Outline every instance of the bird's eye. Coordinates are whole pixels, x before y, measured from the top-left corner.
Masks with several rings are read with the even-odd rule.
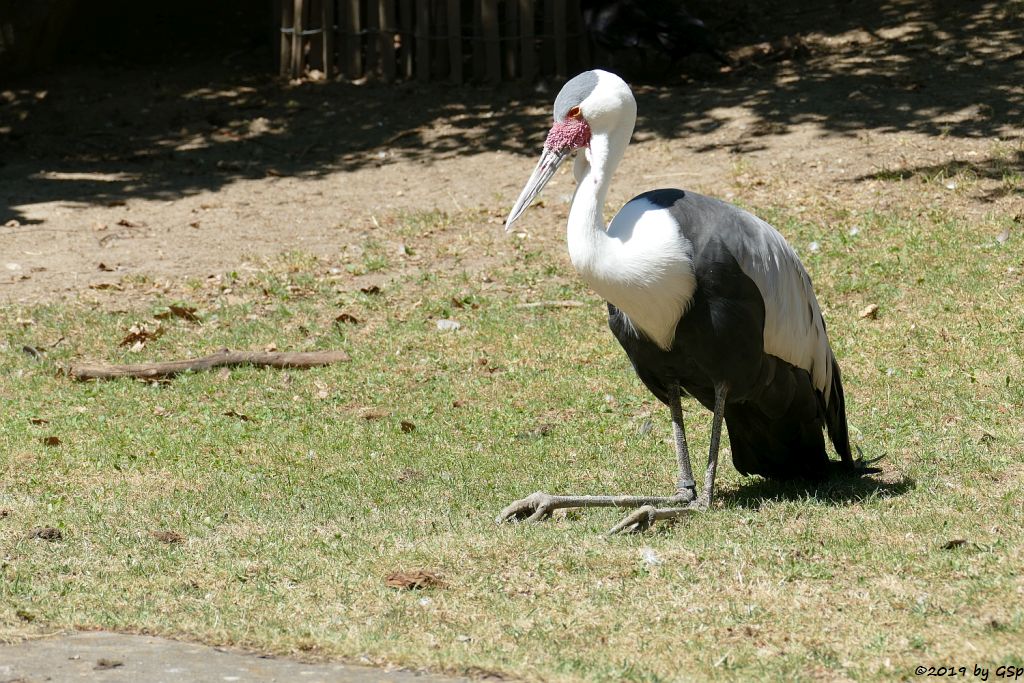
[[[580,118],[581,114],[581,110],[579,106],[573,106],[569,111],[567,115],[568,118]]]

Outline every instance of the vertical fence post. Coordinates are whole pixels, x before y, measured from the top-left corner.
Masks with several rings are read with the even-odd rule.
[[[570,20],[571,30],[576,34],[577,48],[576,52],[577,60],[575,71],[580,71],[591,68],[590,42],[590,38],[583,20],[581,4],[580,0],[570,0],[569,5]]]
[[[430,9],[429,0],[416,0],[416,63],[417,79],[424,82],[429,81],[431,77],[429,60],[430,50]]]
[[[364,70],[367,77],[373,79],[377,78],[380,58],[380,0],[366,0],[366,39],[364,43],[366,49]]]
[[[323,70],[326,78],[330,79],[335,71],[334,42],[335,31],[334,0],[322,0],[321,24],[323,32],[322,35],[322,52]]]
[[[413,19],[413,0],[400,0],[398,11],[399,52],[398,57],[400,75],[405,79],[413,78],[414,70],[413,36],[415,23]]]
[[[534,6],[534,0],[518,0],[519,5],[521,45],[520,56],[520,77],[529,82],[533,81],[536,76],[537,63],[536,58],[536,46],[534,34],[535,21]]]
[[[518,35],[519,28],[518,3],[514,0],[506,0],[505,4],[504,25],[504,31],[501,37],[504,68],[506,74],[509,79],[514,79],[520,76],[517,61],[516,44],[512,37]]]
[[[294,78],[301,76],[304,71],[304,45],[302,37],[302,32],[304,29],[303,15],[304,11],[304,0],[294,0],[294,10],[292,18],[291,49],[290,72],[291,77]]]
[[[303,67],[324,73],[323,55],[323,47],[324,31],[322,27],[322,18],[323,6],[327,4],[325,0],[305,0],[305,5],[306,20],[303,22],[307,31],[316,31],[319,23],[320,31],[303,38],[305,57],[303,61]]]
[[[463,83],[463,67],[462,34],[461,26],[462,24],[460,0],[447,0],[447,27],[449,58],[449,76],[452,83],[459,84]]]
[[[340,9],[341,51],[344,76],[350,79],[359,79],[363,74],[360,0],[340,0],[341,4]]]
[[[568,45],[566,4],[565,0],[559,0],[554,3],[553,11],[555,64],[555,74],[559,79],[563,79],[568,75],[567,61]]]
[[[290,72],[291,54],[291,45],[292,35],[286,32],[292,25],[292,20],[293,0],[277,0],[279,6],[280,28],[278,32],[279,48],[279,75],[282,77],[288,77]]]
[[[498,15],[498,0],[481,0],[481,22],[484,45],[484,51],[486,79],[492,83],[499,83],[501,79],[500,37]]]
[[[380,31],[379,35],[380,55],[384,82],[392,82],[395,77],[396,60],[395,55],[395,9],[394,0],[380,0]]]

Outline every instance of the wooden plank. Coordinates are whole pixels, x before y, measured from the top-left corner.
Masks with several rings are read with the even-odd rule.
[[[292,26],[291,57],[290,74],[292,78],[297,78],[301,77],[305,69],[304,42],[302,38],[302,32],[305,26],[303,21],[304,9],[304,0],[294,0],[294,10]]]
[[[321,16],[321,26],[323,27],[322,54],[321,59],[323,63],[323,70],[326,78],[330,79],[333,75],[335,71],[335,58],[334,54],[335,46],[335,23],[334,0],[323,0]]]
[[[374,79],[378,76],[380,58],[379,60],[380,14],[379,0],[366,0],[366,22],[365,61],[364,72],[367,78]]]
[[[554,11],[555,5],[560,3],[564,0],[543,0],[543,14],[541,34],[539,42],[540,55],[539,64],[540,75],[547,76],[552,75],[555,70],[555,63],[553,39],[554,33]]]
[[[363,76],[363,57],[362,48],[363,42],[361,31],[362,26],[360,8],[360,0],[341,0],[341,26],[342,30],[341,37],[342,43],[341,50],[345,77],[351,79],[357,79]]]
[[[395,5],[394,0],[380,0],[380,32],[379,43],[383,78],[385,82],[394,82],[396,67],[395,42],[396,31],[395,14]]]
[[[500,38],[498,16],[498,0],[480,0],[482,36],[484,43],[485,72],[487,81],[491,83],[499,83],[501,79],[501,69]]]
[[[320,31],[306,36],[304,40],[304,49],[306,65],[309,70],[317,70],[323,72],[323,52],[322,48],[323,34],[321,24],[322,10],[325,0],[305,0],[305,15],[303,23],[307,31]]]
[[[456,84],[460,84],[464,81],[463,66],[462,23],[460,0],[447,0],[447,27],[449,58],[449,79]]]
[[[431,5],[431,32],[432,36],[430,42],[431,77],[435,80],[445,77],[450,73],[448,40],[441,37],[448,37],[448,0],[432,0]]]
[[[535,21],[534,6],[534,0],[518,0],[519,4],[521,45],[520,64],[520,77],[524,80],[531,82],[536,78],[537,61],[536,42],[534,32]]]
[[[503,25],[505,30],[502,39],[502,55],[505,73],[509,79],[516,79],[519,74],[516,51],[517,45],[515,38],[518,34],[519,6],[517,1],[509,0],[504,3],[505,11]]]
[[[291,46],[291,34],[285,31],[290,29],[292,21],[293,0],[276,0],[279,6],[280,28],[278,32],[279,40],[279,76],[286,78],[290,76]]]
[[[425,82],[429,81],[431,76],[430,69],[430,9],[429,0],[416,0],[416,64],[417,80]]]
[[[404,79],[411,79],[414,74],[414,62],[413,41],[414,23],[413,0],[400,0],[398,12],[399,49],[398,58],[399,72]]]
[[[483,41],[482,37],[483,33],[482,24],[482,0],[472,0],[472,12],[470,34],[471,71],[470,80],[483,80],[486,66]]]
[[[426,82],[430,80],[430,0],[416,0],[416,80]]]
[[[555,67],[555,73],[558,78],[563,79],[567,77],[568,73],[567,55],[568,50],[567,12],[566,2],[562,1],[555,1],[553,10]]]
[[[575,50],[569,50],[570,73],[578,73],[590,68],[590,62],[589,37],[583,22],[581,0],[569,0],[568,6],[569,20],[569,30],[572,37],[570,45],[575,44]]]

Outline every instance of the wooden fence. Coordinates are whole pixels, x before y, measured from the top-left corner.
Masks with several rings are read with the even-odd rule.
[[[590,65],[590,43],[584,29],[579,0],[276,0],[280,22],[280,71],[283,76],[296,78],[316,69],[328,77],[339,74],[348,79],[377,79],[387,82],[406,79],[460,83],[468,81],[496,83],[507,80],[532,80],[540,76],[568,76]]]

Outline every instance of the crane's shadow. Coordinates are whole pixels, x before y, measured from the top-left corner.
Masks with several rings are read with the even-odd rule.
[[[715,496],[727,507],[744,508],[758,510],[767,503],[790,501],[812,501],[836,507],[862,503],[870,500],[890,498],[903,495],[917,487],[913,478],[902,475],[897,478],[884,480],[873,476],[851,476],[833,477],[825,482],[796,481],[782,482],[758,478],[749,478],[735,488],[722,490]]]
[[[33,222],[20,206],[54,201],[73,206],[122,203],[134,198],[172,200],[247,180],[283,176],[311,178],[398,163],[422,165],[491,151],[532,158],[543,144],[557,83],[480,85],[311,83],[293,87],[274,78],[266,42],[258,37],[255,43],[215,40],[195,58],[181,50],[151,56],[154,66],[125,49],[99,63],[81,57],[0,87],[0,221]],[[694,3],[693,9],[734,53],[751,52],[732,71],[655,87],[635,83],[639,106],[638,139],[679,139],[724,131],[731,119],[721,113],[741,109],[753,120],[742,135],[715,136],[693,150],[695,168],[704,152],[745,152],[765,147],[765,140],[810,121],[831,136],[860,136],[880,131],[986,139],[1003,136],[1007,123],[1024,117],[1024,90],[1020,86],[1020,18],[997,3],[966,3],[944,0],[921,4],[902,0],[836,3],[791,0],[785,3]],[[917,174],[963,170],[994,175],[1021,173],[1020,155],[1004,159],[963,161],[976,166],[906,169]],[[112,50],[129,31],[161,24],[127,12],[104,49]],[[798,50],[784,48],[789,39],[812,33],[821,37]],[[1000,50],[990,58],[978,59],[979,48]],[[228,16],[223,34],[232,36],[235,16]],[[149,5],[121,2],[136,9]]]

